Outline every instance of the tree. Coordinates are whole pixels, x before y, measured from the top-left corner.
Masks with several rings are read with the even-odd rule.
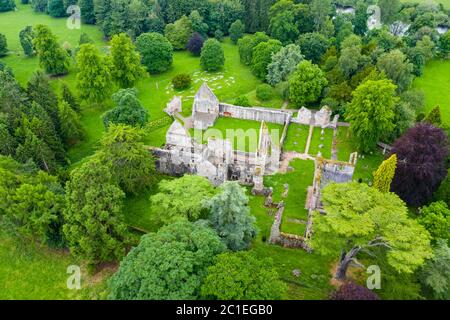
[[[306,60],[310,60],[315,64],[319,63],[322,56],[327,50],[329,46],[329,42],[326,37],[319,33],[315,32],[311,33],[301,34],[298,40],[298,45],[299,45],[304,56]]]
[[[83,136],[83,130],[81,126],[78,114],[74,111],[66,101],[62,101],[59,105],[59,110],[58,115],[61,128],[61,135],[66,145],[71,145],[75,144],[81,140]]]
[[[340,286],[337,291],[333,292],[331,296],[331,300],[379,300],[379,298],[374,292],[363,286],[356,284],[353,282],[346,282]]]
[[[172,180],[163,180],[158,185],[159,193],[150,197],[153,212],[159,212],[158,219],[165,224],[171,223],[180,218],[184,218],[190,221],[194,221],[205,217],[205,208],[207,200],[214,195],[214,188],[205,177],[186,175],[178,179]]]
[[[118,84],[122,88],[128,88],[133,86],[139,78],[143,75],[144,71],[140,63],[140,55],[135,51],[135,47],[127,34],[121,33],[112,37],[111,42],[111,58],[112,64],[111,73],[112,77]]]
[[[411,128],[401,137],[395,142],[391,152],[396,154],[398,158],[398,163],[391,189],[403,199],[408,205],[415,206],[420,206],[428,202],[441,183],[447,175],[446,165],[446,161],[448,154],[448,138],[446,133],[442,130],[425,123],[419,123],[415,127]]]
[[[34,34],[33,45],[38,55],[39,59],[39,64],[48,74],[57,75],[66,74],[68,71],[69,63],[69,59],[67,54],[65,50],[61,48],[57,41],[56,37],[54,36],[49,27],[41,24],[37,24],[34,29]]]
[[[383,193],[364,184],[353,182],[340,184],[334,183],[327,185],[322,192],[322,199],[326,215],[314,214],[314,236],[311,243],[313,249],[324,255],[336,255],[341,252],[335,279],[345,280],[348,266],[352,263],[362,266],[357,259],[359,252],[374,252],[375,247],[385,252],[387,263],[399,272],[411,273],[424,263],[425,259],[431,257],[430,237],[428,233],[420,224],[408,217],[408,210],[404,203],[394,193]]]
[[[123,124],[128,125],[134,127],[144,127],[148,120],[148,112],[141,104],[136,95],[137,91],[133,88],[134,89],[122,89],[117,92],[113,94],[112,99],[115,103],[116,107],[106,112],[102,117],[105,128],[108,128],[110,124]]]
[[[232,23],[238,20],[242,19],[244,12],[244,7],[241,2],[241,0],[213,0],[209,2],[209,6],[208,25],[210,26],[210,30],[221,30],[224,32],[228,31]]]
[[[374,149],[382,134],[393,130],[394,106],[397,100],[395,96],[396,86],[389,80],[368,80],[360,85],[353,93],[353,98],[351,102],[347,107],[346,118],[350,123],[350,129],[355,139],[356,146],[360,152],[369,152]]]
[[[142,63],[147,69],[151,74],[164,72],[169,69],[172,64],[173,60],[173,48],[171,43],[162,35],[158,33],[144,33],[137,38],[136,43],[137,48],[141,55]]]
[[[144,148],[141,132],[138,128],[134,128],[123,124],[110,124],[107,132],[105,133],[100,142],[101,146],[96,155],[108,168],[112,175],[113,179],[125,192],[135,194],[139,191],[145,190],[153,181],[153,175],[155,170],[154,161],[149,151]]]
[[[7,55],[8,51],[7,45],[7,41],[5,35],[1,34],[0,35],[0,57]]]
[[[90,102],[99,103],[105,100],[110,94],[112,84],[111,78],[110,67],[106,57],[102,56],[96,46],[92,44],[82,44],[76,57],[76,61],[79,69],[77,76],[77,87],[79,91],[81,100],[82,99]]]
[[[259,259],[252,253],[247,251],[234,253],[229,252],[218,255],[213,266],[208,268],[208,272],[201,290],[202,296],[214,299],[227,300],[277,300],[283,297],[287,288],[286,284],[281,281],[271,259],[267,258]]]
[[[450,52],[450,31],[447,31],[445,34],[440,37],[438,45],[440,54],[444,58],[448,56]]]
[[[386,160],[382,162],[382,163],[374,173],[374,182],[373,187],[382,192],[390,192],[391,185],[395,172],[397,165],[397,157],[394,153]]]
[[[355,9],[355,15],[353,19],[354,33],[360,36],[364,36],[366,33],[368,29],[367,22],[369,17],[367,13],[367,11],[368,5],[363,1],[358,1],[358,2]]]
[[[193,55],[198,56],[200,55],[204,42],[204,40],[202,36],[199,33],[195,32],[191,37],[187,45],[187,50],[191,52]]]
[[[68,86],[64,81],[61,86],[61,91],[62,91],[61,95],[61,99],[66,102],[67,102],[71,109],[78,113],[81,111],[81,108],[79,103],[77,99],[73,94]]]
[[[71,253],[77,257],[87,260],[90,266],[94,266],[102,262],[114,261],[123,257],[125,253],[125,247],[128,241],[128,232],[122,216],[122,201],[125,193],[112,181],[112,176],[108,168],[96,159],[92,159],[71,172],[70,179],[66,185],[66,206],[64,212],[64,222],[63,231],[68,243]]]
[[[34,55],[33,41],[34,35],[33,30],[31,26],[26,26],[25,28],[20,31],[19,36],[20,42],[25,55],[30,56]]]
[[[174,23],[167,24],[164,30],[164,35],[170,42],[175,50],[185,50],[187,43],[191,36],[193,32],[192,24],[188,17],[184,16],[178,20]]]
[[[435,200],[441,200],[447,203],[448,206],[450,206],[450,174],[447,174],[446,178],[442,181],[437,191],[435,192],[434,197]]]
[[[417,49],[421,54],[424,57],[425,63],[432,59],[435,55],[436,45],[430,36],[426,35],[424,36],[423,36],[421,40],[417,41],[416,46]]]
[[[282,47],[281,42],[277,40],[271,39],[266,42],[262,42],[254,47],[252,57],[252,63],[251,67],[254,75],[261,79],[266,79],[268,71],[267,70],[269,64],[271,63],[272,55],[278,52]]]
[[[245,30],[245,27],[241,20],[237,20],[231,24],[229,31],[230,38],[234,44],[236,44],[238,40],[242,38],[244,34]]]
[[[207,23],[205,23],[203,18],[197,10],[193,10],[189,15],[189,19],[192,25],[192,30],[197,33],[201,35],[201,36],[206,38],[209,27]]]
[[[35,0],[31,2],[32,7],[35,12],[46,12],[47,10],[47,8],[48,0]]]
[[[311,15],[313,18],[314,23],[315,31],[319,31],[323,30],[324,26],[326,23],[327,19],[331,13],[332,9],[332,7],[331,0],[312,0],[310,4],[310,7]]]
[[[277,2],[270,8],[269,15],[270,23],[269,25],[270,35],[274,38],[282,42],[283,45],[289,44],[294,42],[298,38],[299,32],[296,20],[297,20],[298,5],[294,4],[291,0],[282,0]]]
[[[400,92],[404,91],[409,88],[412,82],[413,78],[412,71],[413,73],[413,66],[406,57],[400,50],[393,50],[380,56],[377,63],[377,67],[380,72],[384,72],[386,76],[390,79],[397,85]]]
[[[450,288],[448,279],[450,278],[450,249],[446,241],[442,239],[440,239],[434,248],[433,253],[433,258],[427,261],[420,273],[420,279],[422,284],[426,290],[431,291],[431,294],[434,299],[439,299],[448,300],[450,296]]]
[[[429,114],[425,117],[424,121],[432,125],[439,127],[442,123],[440,108],[441,107],[437,106],[431,110]]]
[[[78,44],[81,46],[83,44],[91,43],[94,44],[94,42],[91,38],[87,33],[83,32],[84,33],[81,33]]]
[[[378,4],[381,9],[381,21],[385,24],[391,24],[397,19],[401,6],[400,0],[379,0]]]
[[[87,24],[95,24],[96,20],[95,13],[94,4],[94,0],[78,0],[78,4],[80,8],[80,15],[82,23]]]
[[[195,299],[199,297],[201,285],[206,274],[206,270],[213,262],[214,256],[225,249],[216,233],[211,229],[200,223],[193,223],[186,221],[179,221],[163,227],[156,233],[145,234],[137,247],[132,249],[128,255],[122,260],[118,272],[113,275],[108,284],[110,289],[109,299],[125,300],[172,299]]]
[[[450,239],[450,210],[447,204],[443,201],[432,202],[430,205],[421,208],[420,216],[418,222],[426,228],[429,232],[433,240],[442,239]]]
[[[255,224],[255,218],[250,214],[250,210],[248,206],[248,199],[243,188],[236,182],[225,182],[219,189],[220,193],[215,196],[209,201],[208,206],[210,213],[209,219],[212,225],[229,249],[233,251],[243,250],[249,247],[252,240],[256,235],[257,231]]]
[[[220,42],[215,39],[208,39],[204,44],[201,51],[200,63],[203,69],[210,71],[216,71],[220,70],[223,66],[225,62],[225,58],[223,49],[220,44]]]
[[[65,9],[63,0],[48,0],[47,9],[49,15],[53,17],[62,17],[66,15],[66,11]]]
[[[302,106],[306,103],[312,103],[318,100],[321,95],[323,89],[328,83],[323,72],[318,66],[313,64],[310,61],[304,60],[298,64],[297,68],[289,79],[290,101],[294,103],[297,106]]]
[[[289,76],[292,74],[302,60],[303,56],[299,47],[293,43],[282,48],[277,52],[273,54],[272,53],[271,62],[267,67],[267,81],[270,85],[274,86],[283,81],[287,81]]]
[[[0,12],[4,12],[14,10],[16,8],[15,1],[13,0],[0,0]]]
[[[265,42],[269,40],[269,38],[265,33],[261,32],[258,32],[253,35],[247,35],[242,38],[238,40],[238,46],[240,58],[240,60],[243,64],[247,65],[251,65],[252,61],[253,53],[253,49],[260,43]]]

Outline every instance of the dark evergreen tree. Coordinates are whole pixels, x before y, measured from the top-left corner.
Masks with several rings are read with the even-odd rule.
[[[191,37],[187,45],[187,49],[193,54],[197,56],[199,56],[201,52],[204,42],[204,40],[202,36],[197,32],[195,32]]]

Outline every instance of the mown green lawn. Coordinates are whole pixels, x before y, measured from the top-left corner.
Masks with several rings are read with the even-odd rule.
[[[286,151],[295,151],[302,154],[306,151],[305,150],[309,133],[309,126],[292,123],[289,126],[283,148]]]
[[[423,76],[415,79],[413,85],[413,87],[424,91],[426,104],[425,109],[426,114],[429,112],[438,105],[440,106],[442,119],[446,125],[450,125],[450,60],[433,60],[426,65]]]
[[[319,151],[323,157],[327,159],[331,159],[333,134],[335,132],[331,129],[323,129],[323,135],[322,133],[322,129],[318,127],[315,127],[312,136],[309,151],[308,153],[312,156],[317,156]]]

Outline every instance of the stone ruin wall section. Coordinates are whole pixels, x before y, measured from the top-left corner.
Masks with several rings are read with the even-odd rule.
[[[224,117],[238,118],[238,119],[258,121],[260,122],[263,121],[271,123],[275,123],[283,125],[289,120],[291,116],[291,112],[286,111],[274,110],[264,108],[256,107],[245,107],[230,105],[231,104],[220,103],[219,105],[220,115]]]

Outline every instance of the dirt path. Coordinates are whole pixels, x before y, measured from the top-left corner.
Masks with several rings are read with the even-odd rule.
[[[309,152],[310,145],[311,141],[314,128],[313,124],[312,126],[311,124],[309,131],[309,133],[306,146],[305,149],[305,154],[308,154]]]

